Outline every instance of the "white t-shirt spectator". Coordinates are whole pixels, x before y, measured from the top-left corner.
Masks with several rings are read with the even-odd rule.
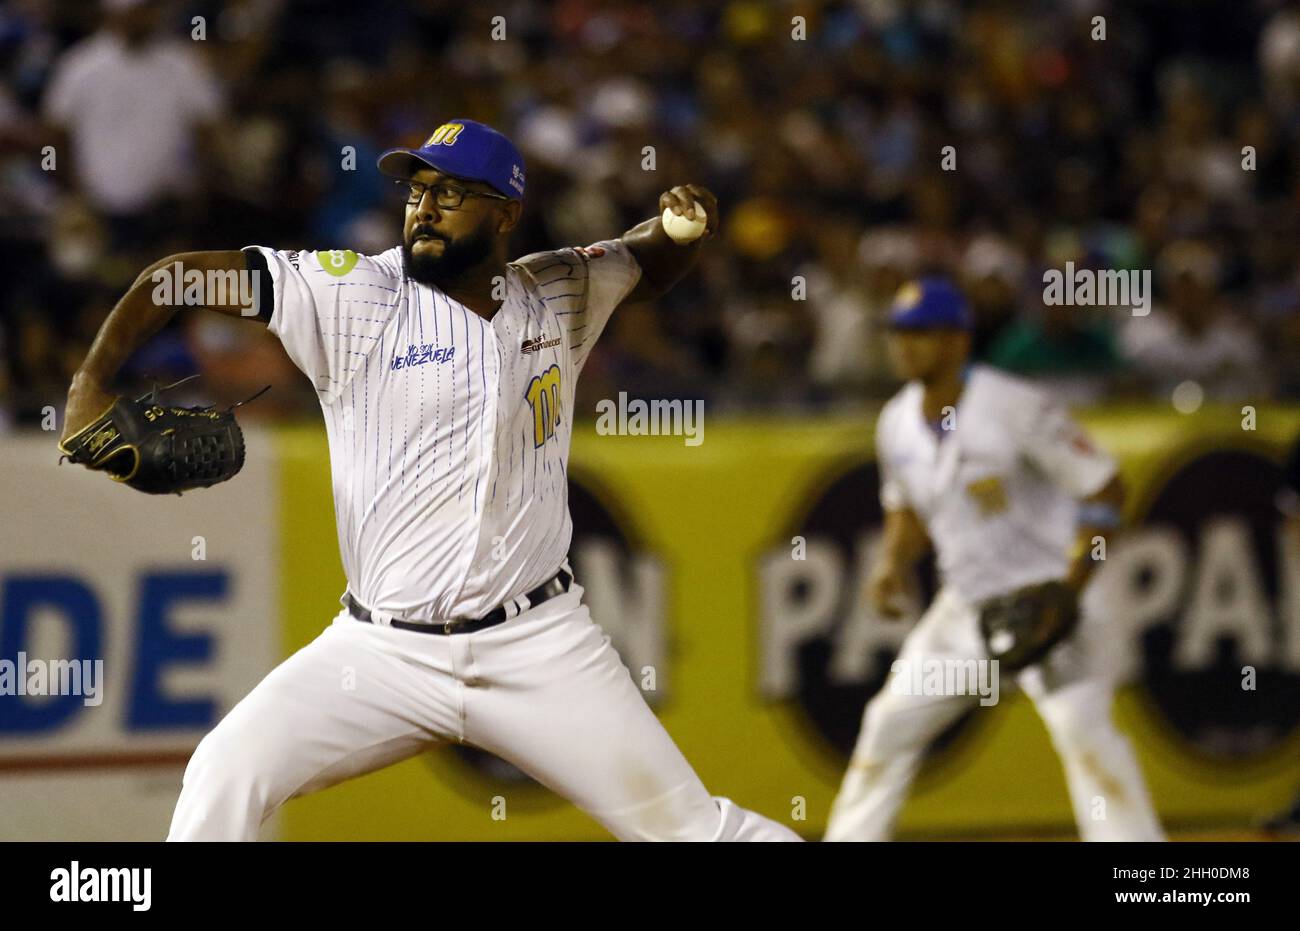
[[[70,48],[56,65],[43,106],[45,118],[70,132],[74,167],[80,185],[96,208],[109,213],[135,213],[171,193],[184,193],[192,184],[195,156],[193,146],[195,126],[213,120],[222,107],[219,87],[195,51],[174,40],[158,40],[138,49],[130,49],[115,35],[101,32]]]
[[[1148,316],[1130,318],[1120,332],[1119,348],[1122,355],[1136,373],[1153,381],[1159,391],[1168,392],[1185,380],[1197,382],[1210,400],[1235,400],[1265,390],[1264,361],[1260,345],[1252,332],[1232,319],[1222,318],[1212,321],[1199,336],[1192,336],[1170,313],[1155,307]]]

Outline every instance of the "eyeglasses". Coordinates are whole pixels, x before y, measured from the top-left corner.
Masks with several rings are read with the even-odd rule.
[[[406,191],[406,204],[417,205],[422,202],[425,193],[431,189],[435,191],[435,202],[438,207],[445,209],[456,209],[461,207],[466,197],[477,197],[506,200],[511,198],[495,193],[468,190],[458,186],[443,184],[432,186],[416,181],[399,180],[395,183]]]

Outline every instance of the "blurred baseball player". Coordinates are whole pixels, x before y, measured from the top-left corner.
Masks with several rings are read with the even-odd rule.
[[[1065,411],[1030,385],[981,365],[968,365],[970,312],[961,294],[944,279],[930,278],[903,286],[891,311],[890,356],[905,385],[883,408],[875,430],[885,522],[867,593],[882,617],[900,616],[900,601],[910,589],[914,565],[933,542],[943,586],[905,641],[888,684],[867,704],[859,737],[829,820],[826,841],[886,840],[929,743],[978,699],[970,694],[910,694],[917,689],[893,688],[893,677],[914,664],[999,659],[999,672],[1010,674],[1033,700],[1063,764],[1079,830],[1085,840],[1152,840],[1163,838],[1132,751],[1111,720],[1112,686],[1100,657],[1097,626],[1087,610],[1077,626],[1077,601],[1092,568],[1092,538],[1110,534],[1119,524],[1123,493],[1113,459],[1095,447]]]
[[[623,302],[651,299],[665,292],[693,266],[701,240],[682,246],[668,239],[658,215],[613,240],[506,261],[507,237],[519,220],[525,188],[524,160],[508,138],[480,123],[458,118],[438,128],[421,148],[386,151],[378,165],[408,193],[402,244],[372,257],[347,251],[289,252],[262,247],[174,256],[188,269],[256,272],[262,285],[256,311],[317,389],[328,433],[339,543],[347,580],[343,609],[317,638],[276,668],[201,741],[187,768],[168,839],[252,839],[265,818],[286,801],[453,741],[492,751],[578,805],[622,840],[800,840],[791,830],[709,794],[645,702],[606,634],[592,621],[566,559],[572,533],[566,478],[576,379],[613,310]],[[106,321],[69,394],[68,435],[115,401],[104,389],[121,365],[175,310],[150,304],[147,270]],[[717,202],[707,189],[686,184],[661,194],[659,208],[695,220],[697,201],[707,214],[706,239],[717,227]],[[210,308],[238,315],[237,304]]]

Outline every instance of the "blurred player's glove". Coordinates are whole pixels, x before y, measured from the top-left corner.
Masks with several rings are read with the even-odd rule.
[[[95,471],[107,472],[116,480],[148,494],[168,494],[218,484],[236,475],[244,464],[244,438],[232,412],[196,407],[169,407],[158,404],[158,386],[139,399],[120,398],[103,415],[59,445],[64,458]]]
[[[991,659],[998,660],[1003,671],[1016,671],[1039,661],[1055,646],[1072,633],[1079,619],[1078,597],[1074,589],[1062,581],[1050,581],[1024,588],[990,600],[980,605],[979,624]]]

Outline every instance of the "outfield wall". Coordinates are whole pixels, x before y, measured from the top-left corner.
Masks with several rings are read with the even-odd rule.
[[[606,627],[664,723],[711,789],[819,837],[867,696],[880,687],[907,626],[877,621],[858,598],[879,518],[870,411],[857,418],[709,422],[703,445],[689,447],[681,437],[598,437],[590,423],[576,432],[572,459],[573,561],[597,621]],[[338,558],[323,429],[315,426],[251,433],[249,466],[234,482],[180,499],[149,499],[65,466],[57,470],[50,435],[7,438],[0,447],[0,657],[103,652],[105,700],[95,708],[66,702],[43,715],[32,696],[0,698],[0,838],[149,837],[164,833],[185,757],[201,735],[280,657],[309,642],[333,618],[344,583]],[[1144,409],[1095,411],[1082,417],[1096,439],[1121,457],[1137,528],[1109,554],[1099,583],[1122,685],[1115,716],[1132,737],[1162,817],[1175,826],[1244,824],[1300,790],[1300,555],[1286,546],[1273,505],[1282,451],[1300,429],[1300,409],[1260,408],[1249,430],[1239,409],[1205,409],[1192,417]],[[499,762],[462,748],[444,747],[391,769],[289,804],[265,835],[294,839],[599,839],[607,836],[593,821]],[[1063,776],[1031,705],[1006,684],[996,707],[977,708],[939,741],[899,822],[905,834],[1066,832],[1072,825]]]

